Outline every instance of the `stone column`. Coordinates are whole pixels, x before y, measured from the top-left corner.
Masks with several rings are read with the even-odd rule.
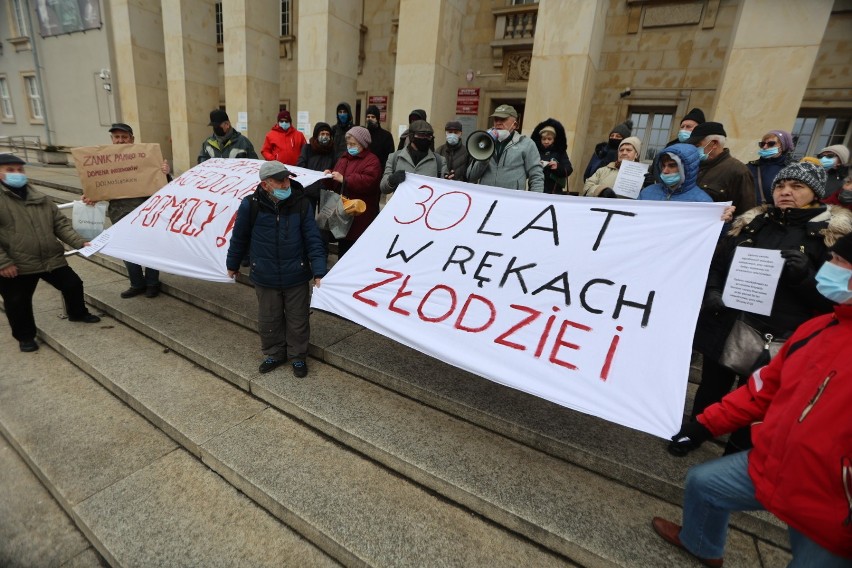
[[[541,0],[539,4],[524,119],[525,131],[530,135],[535,125],[549,117],[557,118],[564,125],[568,141],[568,153],[576,170],[569,179],[569,191],[578,191],[582,186],[582,171],[585,166],[584,159],[595,141],[587,144],[586,136],[597,74],[600,66],[606,19],[609,2],[589,2],[585,0]],[[571,14],[571,25],[565,25],[564,14]]]
[[[241,132],[252,142],[259,157],[266,133],[275,124],[279,106],[279,74],[280,3],[272,1],[242,0],[223,0],[222,4],[224,28],[224,76],[226,109],[232,126],[239,129],[239,112],[247,113],[247,129]]]
[[[401,0],[400,5],[392,121],[389,121],[389,129],[397,136],[398,125],[407,125],[409,112],[417,107],[426,110],[430,123],[437,132],[442,132],[444,123],[455,116],[456,90],[461,83],[462,67],[462,19],[468,10],[468,0],[435,0],[428,2],[413,0]]]
[[[297,39],[298,50],[297,111],[308,111],[311,129],[317,122],[324,121],[334,126],[336,120],[336,106],[342,101],[349,103],[355,113],[356,83],[359,62],[360,28],[362,17],[362,2],[358,0],[313,0],[299,3]]]
[[[163,12],[169,16],[162,21],[166,50],[166,68],[168,83],[168,100],[166,109],[170,118],[175,172],[180,173],[196,165],[199,147],[212,130],[208,125],[210,111],[219,106],[218,59],[216,44],[214,0],[162,0]]]
[[[120,114],[116,119],[134,127],[135,140],[139,142],[160,144],[163,155],[168,159],[173,155],[169,124],[170,120],[162,14],[159,2],[146,2],[139,0],[115,0],[110,3],[109,17],[114,49],[113,82],[119,101]],[[108,143],[108,136],[104,134],[104,143]]]
[[[743,161],[756,159],[756,141],[770,129],[789,130],[793,127],[812,73],[814,63],[834,4],[833,0],[813,0],[806,2],[777,2],[773,0],[750,0],[740,4],[732,39],[716,96],[715,108],[709,115],[725,126],[730,152]]]

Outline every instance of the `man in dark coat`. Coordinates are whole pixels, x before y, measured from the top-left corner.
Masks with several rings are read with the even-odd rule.
[[[332,128],[332,135],[334,146],[334,152],[335,160],[339,159],[342,155],[346,153],[346,146],[345,135],[354,125],[350,103],[342,102],[337,105],[336,112],[336,121]]]
[[[391,133],[381,127],[380,118],[380,112],[377,106],[372,105],[367,108],[366,115],[366,124],[371,136],[371,142],[369,148],[378,158],[383,171],[388,157],[394,150],[393,137]]]
[[[470,157],[466,147],[462,142],[462,124],[458,121],[450,121],[445,124],[446,143],[437,148],[436,153],[444,157],[447,163],[448,174],[446,178],[458,181],[467,181],[466,172],[469,163]]]

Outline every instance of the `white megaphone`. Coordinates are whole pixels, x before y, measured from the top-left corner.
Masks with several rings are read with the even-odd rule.
[[[479,130],[472,133],[467,138],[466,147],[468,152],[473,159],[479,161],[485,161],[490,159],[494,153],[495,149],[495,141],[493,137],[488,131]]]

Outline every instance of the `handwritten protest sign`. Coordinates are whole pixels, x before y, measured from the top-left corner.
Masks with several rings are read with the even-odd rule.
[[[159,144],[113,144],[107,145],[74,148],[71,151],[83,189],[83,195],[94,201],[150,196],[166,184],[167,180],[161,169],[163,159]]]
[[[693,334],[711,256],[720,231],[723,204],[671,203],[584,198],[576,199],[459,183],[409,174],[380,215],[314,291],[312,306],[338,314],[429,355],[499,383],[602,418],[665,438],[677,433],[682,421]]]
[[[135,210],[103,233],[101,253],[173,274],[220,282],[233,282],[228,276],[225,265],[230,236],[241,200],[252,193],[259,183],[258,173],[263,160],[233,159],[210,159],[192,168],[161,189]],[[320,172],[289,166],[295,180],[304,185],[308,185],[325,176]]]

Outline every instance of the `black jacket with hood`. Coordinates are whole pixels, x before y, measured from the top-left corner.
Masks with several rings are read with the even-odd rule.
[[[353,116],[350,105],[345,102],[340,102],[336,108],[344,107],[349,115],[347,123],[341,123],[337,117],[337,113],[335,110],[335,122],[332,128],[332,133],[335,152],[334,151],[335,161],[343,154],[347,152],[347,148],[345,138],[346,133],[355,125],[353,121]]]
[[[567,184],[567,178],[573,173],[573,167],[567,154],[567,138],[564,127],[560,122],[552,118],[548,118],[536,126],[531,136],[531,140],[535,143],[539,151],[542,161],[547,162],[554,161],[558,164],[555,170],[542,164],[544,175],[544,193],[563,193]],[[541,143],[541,130],[549,126],[556,131],[553,144],[546,150]]]

